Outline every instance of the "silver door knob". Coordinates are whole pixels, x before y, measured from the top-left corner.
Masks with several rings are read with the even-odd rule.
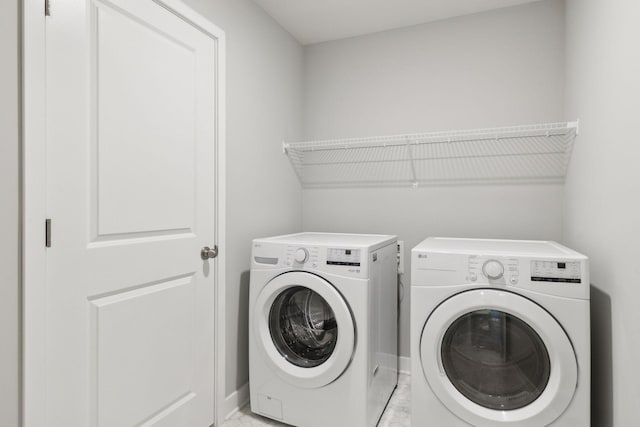
[[[215,258],[218,256],[218,248],[216,244],[213,248],[211,248],[207,246],[203,247],[201,251],[201,258],[204,260]]]

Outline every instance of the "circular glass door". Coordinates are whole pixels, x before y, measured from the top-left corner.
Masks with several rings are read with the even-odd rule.
[[[537,399],[545,389],[550,375],[550,361],[548,352],[540,336],[529,326],[516,316],[502,311],[492,310],[476,310],[462,316],[451,324],[444,335],[441,347],[441,355],[444,371],[456,389],[474,403],[491,409],[502,410],[511,410],[525,407]]]
[[[338,327],[334,312],[324,298],[312,290],[301,286],[294,286],[283,291],[275,300],[271,308],[269,316],[269,326],[271,337],[276,348],[283,357],[291,363],[299,367],[308,368],[319,366],[329,358],[335,349],[338,337]]]
[[[428,317],[423,327],[420,345],[420,357],[424,375],[432,391],[447,409],[468,423],[477,427],[513,426],[522,427],[537,427],[550,424],[561,415],[571,402],[577,385],[577,361],[573,347],[562,326],[542,307],[521,295],[506,291],[491,289],[476,289],[457,294],[442,302]]]
[[[275,277],[263,287],[256,299],[251,314],[255,339],[259,344],[255,348],[281,378],[298,387],[317,388],[330,383],[340,376],[347,368],[352,358],[355,347],[355,325],[348,305],[334,285],[316,274],[294,270]]]

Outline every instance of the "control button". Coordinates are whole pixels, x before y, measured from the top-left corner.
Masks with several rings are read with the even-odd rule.
[[[303,263],[307,260],[308,256],[308,252],[305,248],[300,248],[296,250],[295,255],[295,261],[299,263]]]
[[[512,285],[516,285],[518,282],[518,278],[517,276],[513,276],[510,278],[510,282]]]
[[[477,279],[477,274],[475,273],[471,273],[470,276],[470,280],[475,282]]]
[[[504,267],[499,261],[495,260],[487,260],[483,266],[483,272],[489,279],[494,280],[500,279],[504,273]]]

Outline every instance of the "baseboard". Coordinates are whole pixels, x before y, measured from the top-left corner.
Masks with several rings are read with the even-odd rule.
[[[410,375],[411,371],[411,359],[408,357],[404,357],[400,356],[398,366],[399,364],[399,372]]]
[[[224,405],[222,409],[222,413],[224,414],[224,420],[230,417],[241,408],[249,401],[249,383],[247,382],[238,389],[225,398]]]

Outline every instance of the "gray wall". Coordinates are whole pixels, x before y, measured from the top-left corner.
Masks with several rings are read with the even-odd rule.
[[[640,145],[638,141],[638,117],[640,113],[640,26],[640,3],[636,0],[567,0],[567,115],[581,119],[580,134],[576,142],[566,186],[564,233],[566,243],[590,256],[592,287],[592,426],[603,427],[637,425],[640,396],[638,358],[640,354],[640,264],[638,260],[640,235]]]
[[[284,139],[300,138],[303,53],[302,47],[261,9],[249,0],[187,0],[191,6],[225,31],[227,38],[227,242],[226,252],[227,256],[226,309],[226,391],[228,395],[248,381],[248,295],[251,240],[257,237],[301,231],[301,189],[286,157],[281,154],[281,144]]]
[[[562,2],[554,0],[308,47],[304,66],[303,48],[249,0],[187,0],[195,8],[228,32],[228,178],[227,319],[227,393],[233,392],[247,380],[247,300],[250,240],[256,236],[311,230],[397,233],[411,247],[427,235],[448,235],[559,239],[591,256],[592,279],[593,383],[593,426],[622,426],[636,418],[640,390],[630,378],[638,372],[636,358],[640,351],[640,324],[637,247],[640,237],[639,170],[635,163],[640,154],[633,127],[640,105],[640,60],[638,52],[640,5],[634,0],[567,0],[565,51]],[[302,195],[289,164],[279,150],[281,139],[340,137],[505,125],[579,118],[581,125],[565,190],[558,186],[465,186],[419,189],[305,190]],[[17,426],[18,412],[19,301],[18,216],[19,196],[18,1],[2,1],[0,7],[0,195],[0,383],[0,426]],[[403,299],[403,330],[407,329],[408,298]],[[563,107],[565,52],[566,57],[566,111]],[[409,353],[406,333],[401,337],[404,356]],[[300,133],[299,122],[304,122],[304,135]],[[300,114],[304,95],[304,117]]]
[[[0,55],[2,59],[0,66],[0,251],[0,426],[17,426],[19,417],[19,357],[20,353],[19,330],[20,301],[19,282],[19,133],[20,126],[19,101],[19,2],[15,0],[0,1]]]
[[[564,3],[557,0],[539,2],[365,36],[307,46],[305,65],[305,137],[311,139],[376,135],[514,125],[564,120]],[[311,189],[303,191],[303,225],[305,230],[392,233],[406,242],[406,272],[403,278],[405,296],[401,304],[400,323],[400,350],[402,356],[409,356],[409,249],[428,236],[454,236],[559,240],[561,236],[563,187],[558,185],[506,185],[502,186],[467,186],[389,189]]]

